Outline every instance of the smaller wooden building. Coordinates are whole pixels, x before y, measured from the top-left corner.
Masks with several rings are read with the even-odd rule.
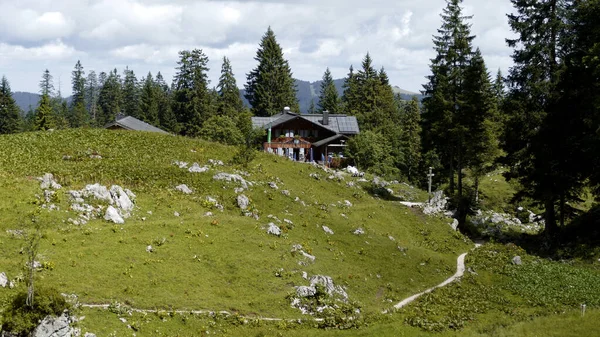
[[[348,139],[359,133],[359,127],[355,116],[349,116],[341,114],[330,114],[326,111],[322,114],[300,114],[291,112],[285,108],[282,113],[268,117],[252,117],[253,126],[267,130],[267,136],[263,144],[263,148],[267,152],[273,153],[299,161],[315,161],[320,162],[324,161],[333,154],[342,155]]]
[[[156,132],[161,133],[168,134],[168,132],[163,130],[143,121],[131,116],[126,116],[122,114],[118,114],[114,122],[107,123],[104,127],[105,129],[120,130],[146,131],[151,132]]]

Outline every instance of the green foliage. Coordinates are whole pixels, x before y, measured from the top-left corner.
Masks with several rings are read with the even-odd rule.
[[[0,135],[3,134],[14,133],[19,131],[21,127],[20,109],[16,104],[13,98],[9,83],[6,77],[2,76],[0,83]]]
[[[100,90],[98,102],[99,108],[97,121],[97,125],[102,126],[110,122],[114,121],[116,117],[121,111],[122,104],[123,100],[122,96],[121,81],[120,75],[117,73],[117,69],[113,69],[109,74],[104,81],[101,80],[102,86]],[[105,74],[101,72],[100,77],[102,80]]]
[[[38,108],[36,109],[35,118],[35,122],[34,126],[35,130],[44,130],[53,129],[55,126],[53,116],[52,108],[50,104],[50,99],[48,95],[42,95],[39,104]]]
[[[85,84],[86,80],[84,76],[85,73],[80,61],[78,60],[72,73],[71,81],[72,83],[72,95],[70,119],[70,123],[72,127],[80,127],[88,124],[89,116],[86,106],[86,101],[85,99],[86,95]]]
[[[140,103],[140,118],[152,125],[158,126],[160,125],[159,116],[159,97],[161,88],[158,87],[153,78],[151,73],[149,72],[143,83],[141,90]]]
[[[420,122],[421,120],[418,100],[414,97],[410,102],[406,103],[401,106],[401,115],[400,119],[402,127],[401,143],[403,162],[402,171],[409,181],[416,182],[423,175],[418,171],[421,164],[421,127]]]
[[[291,111],[299,112],[299,107],[296,95],[296,90],[290,67],[287,60],[284,59],[282,49],[277,41],[273,30],[269,27],[267,31],[263,36],[259,45],[255,59],[259,64],[248,74],[245,86],[246,92],[245,96],[251,104],[253,115],[260,116],[270,116],[281,112],[284,107],[290,107]]]
[[[338,113],[340,104],[340,99],[336,88],[329,68],[327,68],[323,76],[321,84],[318,106],[319,107],[318,111],[322,113],[324,111],[328,111],[332,114]]]
[[[239,113],[244,109],[243,105],[233,72],[231,64],[228,58],[224,57],[221,71],[221,75],[218,82],[217,89],[219,96],[219,103],[218,114],[228,116],[231,118],[237,118]]]
[[[394,173],[395,169],[393,165],[393,159],[390,154],[391,152],[391,148],[387,139],[382,134],[371,131],[364,131],[349,140],[346,150],[347,157],[354,161],[357,167],[363,170],[367,170],[375,174],[382,175],[390,175]]]
[[[2,330],[14,333],[23,337],[28,336],[32,332],[42,319],[49,315],[60,316],[64,310],[70,308],[64,297],[57,290],[50,288],[38,288],[33,307],[26,306],[27,292],[25,291],[18,292],[4,310],[2,320]]]
[[[209,118],[204,122],[202,127],[199,132],[199,136],[204,139],[229,145],[236,145],[244,143],[244,136],[233,120],[229,117],[216,115]]]
[[[124,78],[122,92],[123,101],[122,108],[122,113],[127,116],[132,116],[139,119],[147,121],[149,117],[150,118],[154,118],[154,116],[148,117],[142,114],[140,103],[140,88],[136,77],[134,71],[126,67],[124,71]],[[151,113],[155,113],[152,110]]]
[[[190,51],[186,50],[179,52],[180,59],[178,62],[177,72],[173,80],[173,85],[172,108],[177,120],[180,133],[189,136],[198,136],[203,123],[214,113],[211,103],[211,94],[208,88],[208,58],[201,49],[195,49]]]

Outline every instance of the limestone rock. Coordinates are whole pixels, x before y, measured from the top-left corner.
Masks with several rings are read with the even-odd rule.
[[[176,185],[175,189],[185,194],[191,194],[193,191],[185,184],[181,184],[177,186]]]
[[[46,173],[41,178],[37,178],[41,181],[41,186],[40,184],[41,189],[60,189],[62,186],[55,181],[52,173]]]
[[[106,201],[112,204],[113,202],[111,195],[109,191],[106,187],[101,185],[98,183],[92,185],[88,185],[83,189],[81,194],[85,197],[89,197],[92,196],[97,199],[99,200]]]
[[[348,200],[344,200],[344,205],[348,207],[352,207],[354,205]]]
[[[117,224],[123,224],[124,220],[119,213],[117,209],[112,206],[109,206],[106,211],[104,218],[106,220],[111,221]]]
[[[217,160],[209,159],[208,162],[213,166],[224,166],[224,164],[221,160]]]
[[[443,212],[446,208],[448,198],[444,197],[443,191],[436,191],[433,195],[433,196],[429,202],[424,204],[423,213],[428,215],[435,214]]]
[[[92,333],[86,332],[84,335],[84,337],[96,337],[96,335]]]
[[[311,286],[299,286],[297,287],[296,288],[296,295],[299,297],[308,297],[315,296],[316,294],[316,288]]]
[[[274,182],[270,182],[268,183],[271,188],[277,190],[278,188],[277,184]]]
[[[289,190],[282,190],[281,193],[286,196],[290,196],[290,194]]]
[[[512,263],[515,265],[522,265],[522,261],[520,256],[514,256],[512,260]]]
[[[344,299],[348,299],[348,296],[344,289],[340,286],[336,286],[333,281],[331,277],[322,275],[315,275],[310,278],[311,287],[315,287],[318,284],[324,287],[325,291],[331,296],[336,295],[336,294],[340,296]]]
[[[237,203],[240,208],[240,209],[245,210],[247,209],[250,203],[250,201],[248,197],[242,194],[237,196]]]
[[[456,231],[459,225],[459,221],[457,219],[453,219],[453,223],[449,225],[453,228],[452,229]]]
[[[129,194],[121,187],[117,185],[112,185],[110,191],[111,196],[117,208],[121,210],[120,214],[125,218],[129,216],[129,212],[133,210],[134,206]]]
[[[237,174],[230,174],[221,172],[213,176],[214,181],[215,180],[224,180],[230,182],[238,182],[240,183],[242,188],[247,189],[248,189],[248,186],[252,186],[252,183],[245,180],[244,178]]]
[[[49,316],[45,317],[32,333],[32,337],[72,337],[75,333],[75,329],[71,328],[70,324],[72,321],[68,314],[65,313],[58,317]]]
[[[202,167],[197,163],[193,163],[193,164],[188,170],[189,172],[196,173],[201,173],[209,171],[210,168],[208,166],[204,166]]]
[[[152,253],[153,251],[153,247],[150,245],[149,244],[146,248],[146,252]]]
[[[322,226],[322,229],[328,234],[333,235],[334,233],[330,228],[326,226]]]
[[[174,161],[173,164],[177,166],[182,169],[183,169],[187,168],[188,164],[187,162],[179,161]]]
[[[363,229],[361,228],[356,229],[354,232],[353,230],[353,234],[358,235],[364,235],[365,233]]]
[[[278,226],[273,223],[269,223],[268,226],[267,233],[270,234],[278,236],[282,235],[281,234],[281,230]]]
[[[0,273],[0,286],[4,288],[8,285],[9,282],[7,276],[5,272],[1,272],[3,273]]]

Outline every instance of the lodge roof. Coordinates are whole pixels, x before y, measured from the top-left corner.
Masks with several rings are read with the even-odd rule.
[[[266,129],[270,126],[273,127],[297,118],[303,119],[320,127],[328,129],[337,134],[353,135],[360,133],[358,123],[355,116],[349,116],[342,114],[329,114],[328,118],[329,122],[327,124],[323,124],[323,114],[299,114],[287,111],[268,117],[252,117],[252,122],[254,127],[258,127]]]
[[[168,132],[154,126],[131,116],[126,116],[124,117],[118,116],[114,122],[109,123],[104,126],[104,128],[109,128],[115,126],[117,126],[127,130],[140,131],[156,132],[161,133],[168,134]]]

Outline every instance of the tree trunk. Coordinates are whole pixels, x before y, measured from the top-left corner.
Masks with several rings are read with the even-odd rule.
[[[478,204],[479,202],[479,176],[477,173],[475,176],[474,186],[475,190],[475,203]]]
[[[453,195],[455,191],[454,169],[453,153],[450,154],[449,162],[450,160],[449,167],[449,185],[450,195]]]
[[[545,228],[544,233],[548,235],[552,235],[556,233],[558,228],[556,221],[556,216],[554,206],[554,197],[548,197],[545,202],[545,214],[544,212]]]
[[[562,228],[565,224],[565,193],[563,190],[560,195],[560,225]]]

